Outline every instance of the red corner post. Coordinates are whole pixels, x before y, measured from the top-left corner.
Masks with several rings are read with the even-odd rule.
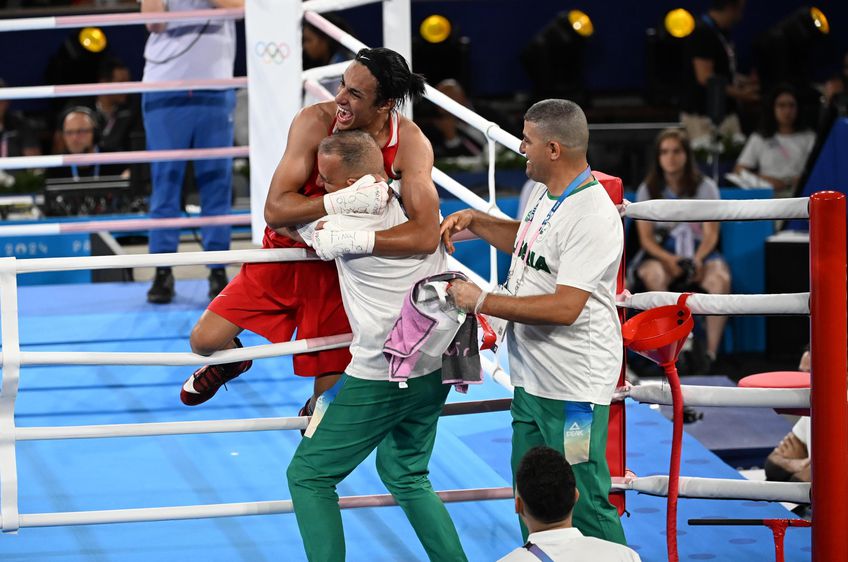
[[[814,194],[810,199],[810,269],[811,289],[810,293],[812,362],[811,395],[812,449],[813,562],[848,561],[848,542],[844,535],[848,527],[848,479],[844,478],[848,462],[848,400],[846,396],[846,373],[848,369],[848,326],[846,301],[846,197],[840,193],[826,191]]]

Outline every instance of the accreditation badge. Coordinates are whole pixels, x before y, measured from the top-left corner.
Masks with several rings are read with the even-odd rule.
[[[565,402],[564,451],[567,460],[571,465],[588,462],[590,453],[591,430],[593,415],[592,404],[587,402]]]

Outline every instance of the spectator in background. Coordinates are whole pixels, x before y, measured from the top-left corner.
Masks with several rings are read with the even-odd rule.
[[[351,60],[354,58],[354,54],[334,39],[304,19],[302,23],[302,62],[304,70]],[[335,26],[348,33],[353,34],[349,24],[339,15],[332,13],[326,13],[321,15]],[[335,96],[341,81],[340,77],[324,78],[318,82]]]
[[[719,133],[730,135],[741,134],[741,129],[737,114],[737,103],[754,102],[759,99],[759,89],[756,81],[738,74],[735,50],[729,33],[742,18],[746,0],[712,0],[710,10],[699,19],[693,32],[687,40],[686,48],[690,66],[686,70],[690,77],[689,93],[683,105],[681,119],[691,139],[698,140],[711,135],[713,128],[708,111],[711,80],[716,82],[719,96],[724,96],[726,116],[719,126]]]
[[[475,157],[482,157],[486,150],[487,142],[484,134],[440,107],[435,106],[435,112],[428,118],[422,119],[422,129],[432,144],[435,158],[468,156]],[[468,108],[472,108],[464,90],[456,79],[445,79],[436,86],[439,91],[458,103]]]
[[[789,85],[780,85],[772,92],[762,114],[762,123],[759,131],[752,133],[737,161],[735,169],[737,173],[743,170],[754,172],[773,186],[775,197],[788,197],[793,195],[797,183],[815,143],[815,133],[809,130],[801,129],[798,124],[798,101],[794,88]]]
[[[537,562],[541,560],[579,562],[637,562],[641,560],[636,552],[625,546],[592,537],[586,537],[571,524],[574,505],[580,500],[571,466],[562,454],[551,448],[540,446],[529,450],[520,461],[515,478],[515,510],[525,523],[530,533],[526,544],[501,558],[499,562]]]
[[[304,70],[346,61],[353,59],[353,53],[338,42],[309,22],[304,19],[302,30],[302,46],[303,66]],[[348,24],[337,14],[325,13],[323,17],[336,26],[348,33],[352,33]]]
[[[235,97],[234,90],[195,90],[175,92],[152,92],[143,94],[143,115],[148,150],[227,147],[233,145]],[[195,79],[225,79],[233,77],[236,32],[234,21],[205,21],[146,24],[150,34],[145,47],[144,81],[161,81]],[[194,160],[193,166],[201,200],[201,214],[205,216],[224,215],[230,213],[232,198],[232,159]],[[181,215],[181,194],[186,165],[185,161],[151,163],[152,191],[150,201],[150,215],[154,218],[171,218]],[[239,8],[244,6],[244,0],[142,0],[142,12],[161,11],[185,11],[215,8]],[[147,294],[148,302],[159,304],[169,303],[174,295],[174,278],[170,268],[157,268],[153,284]],[[231,228],[228,225],[201,228],[204,250],[229,250]],[[150,233],[150,253],[177,252],[179,241],[179,230],[155,230]],[[208,297],[213,298],[228,284],[224,265],[214,265],[210,267]]]
[[[0,158],[23,156],[36,156],[41,154],[41,149],[36,135],[27,119],[19,112],[9,111],[10,100],[0,100]],[[0,168],[0,188],[10,188],[16,184],[16,171],[7,172]],[[0,88],[8,87],[6,82],[0,77]]]
[[[98,143],[101,129],[98,116],[95,112],[84,106],[74,106],[67,110],[61,117],[61,136],[63,144],[62,153],[71,155],[90,154],[101,152]],[[106,176],[120,176],[126,167],[117,164],[103,165],[99,164],[89,165],[82,165],[72,164],[68,166],[49,168],[47,172],[47,179],[59,179],[66,178],[78,181],[85,179],[95,179]]]
[[[691,223],[635,221],[641,248],[632,260],[631,270],[648,291],[685,291],[696,289],[711,294],[729,294],[731,279],[729,268],[718,251],[719,224],[715,222]],[[714,182],[700,173],[695,165],[689,140],[683,130],[667,129],[658,136],[655,145],[655,156],[647,176],[636,192],[636,200],[641,202],[651,199],[720,199],[719,189]],[[715,360],[726,321],[725,316],[707,316],[707,354],[711,362]]]
[[[141,125],[136,96],[131,96],[127,94],[104,94],[97,96],[94,106],[103,125],[99,146],[105,152],[127,151],[132,149],[130,135],[136,131],[140,131]],[[100,66],[98,83],[104,83],[130,82],[131,76],[128,67],[118,59],[113,58],[105,60]]]
[[[0,157],[29,156],[41,155],[41,149],[37,138],[28,121],[19,111],[9,111],[10,100],[0,100]],[[7,88],[6,82],[0,77],[0,88]]]

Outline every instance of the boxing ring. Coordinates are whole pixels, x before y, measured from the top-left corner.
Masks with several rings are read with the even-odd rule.
[[[189,329],[206,304],[200,285],[188,283],[190,298],[164,309],[145,304],[139,285],[17,288],[17,276],[28,272],[311,259],[303,250],[246,250],[242,251],[78,258],[0,259],[0,329],[2,333],[2,385],[0,389],[0,524],[0,550],[15,559],[180,559],[200,553],[208,560],[303,558],[294,517],[273,517],[292,510],[285,491],[285,467],[300,437],[290,430],[304,428],[307,418],[279,417],[281,412],[295,411],[310,383],[291,375],[290,358],[262,361],[209,404],[188,410],[175,399],[186,370],[162,368],[269,358],[348,345],[348,335],[262,346],[260,337],[245,334],[246,347],[205,358],[186,352]],[[810,294],[695,296],[688,301],[695,314],[811,314],[814,381],[811,391],[683,388],[687,405],[812,408],[815,485],[745,482],[688,436],[684,441],[684,472],[680,492],[682,520],[688,503],[692,515],[718,517],[729,506],[762,517],[790,517],[783,508],[760,501],[805,501],[812,495],[816,508],[812,530],[790,530],[786,551],[802,560],[811,549],[815,560],[848,559],[839,537],[845,525],[848,492],[840,471],[848,457],[848,416],[846,412],[845,239],[845,200],[840,196],[819,193],[809,200],[710,202],[655,201],[628,205],[624,215],[636,219],[689,221],[811,219],[811,289]],[[433,483],[449,506],[470,560],[494,560],[521,543],[510,502],[511,494],[509,467],[509,385],[501,357],[487,357],[483,366],[497,383],[472,389],[473,401],[448,403],[431,465]],[[627,401],[627,465],[640,476],[614,479],[614,489],[641,492],[626,495],[630,517],[622,519],[629,539],[646,560],[661,559],[666,543],[655,524],[668,486],[661,457],[670,428],[658,413],[634,402],[668,404],[667,387],[648,385],[621,390],[617,399]],[[344,512],[350,559],[423,559],[423,552],[383,489],[370,461],[339,486],[343,508],[383,507]],[[768,559],[770,541],[750,538],[750,531],[690,529],[681,524],[678,531],[683,559]],[[204,150],[99,154],[78,160],[65,156],[5,158],[0,165],[6,169],[116,162],[254,155],[253,149],[224,147]],[[429,99],[486,133],[491,157],[497,143],[517,152],[519,140],[428,86]],[[319,12],[369,3],[312,1],[303,3],[303,17],[353,50],[365,46],[324,20]],[[481,199],[436,169],[433,181],[473,207],[499,215],[494,190],[494,157],[489,158],[489,200]],[[53,27],[172,21],[174,13],[56,18]],[[81,85],[75,91],[17,88],[0,89],[2,99],[101,93],[96,85]],[[621,294],[620,307],[646,309],[677,301],[675,293]],[[316,80],[341,74],[344,64],[303,72],[303,87],[314,97],[327,96]],[[108,91],[134,92],[205,87],[194,83],[123,83]],[[135,222],[129,229],[198,225],[208,221],[245,221],[227,217],[183,223]],[[408,3],[385,1],[392,25],[409,16]],[[0,22],[0,31],[50,27],[50,21]],[[123,228],[99,223],[75,227],[80,231]],[[722,551],[715,544],[719,531],[733,549]],[[241,17],[241,10],[216,11],[215,17]],[[209,19],[210,14],[183,14],[178,19]],[[243,87],[242,77],[219,87]],[[497,277],[494,249],[489,282]],[[132,522],[140,525],[93,526]]]

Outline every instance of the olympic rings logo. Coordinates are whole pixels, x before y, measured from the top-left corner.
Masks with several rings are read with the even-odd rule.
[[[255,45],[254,50],[255,55],[264,63],[268,64],[273,63],[278,65],[283,63],[290,53],[290,47],[285,43],[281,42],[279,43],[258,41]]]

